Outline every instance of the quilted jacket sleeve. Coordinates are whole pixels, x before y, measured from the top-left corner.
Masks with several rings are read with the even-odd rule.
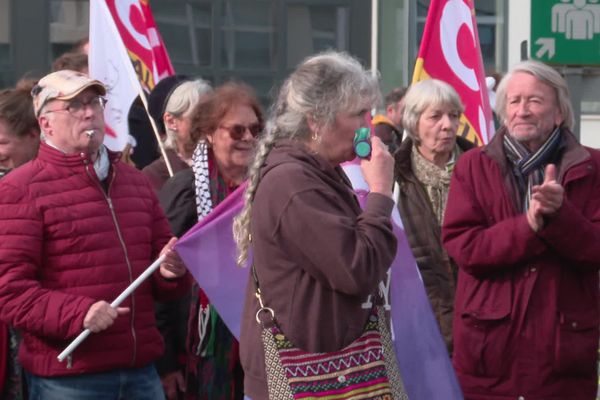
[[[95,300],[88,297],[69,294],[56,290],[52,290],[42,287],[38,279],[43,263],[43,243],[44,235],[42,215],[28,195],[26,185],[15,186],[4,181],[0,186],[0,318],[8,324],[36,335],[63,340],[76,336],[82,330],[84,316]]]

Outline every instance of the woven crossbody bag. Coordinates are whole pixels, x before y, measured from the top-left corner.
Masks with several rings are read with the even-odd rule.
[[[324,399],[347,400],[351,399],[372,400],[403,400],[408,398],[404,390],[383,308],[375,305],[370,313],[361,336],[345,347],[337,351],[324,353],[311,353],[295,347],[284,334],[276,322],[274,311],[263,303],[254,264],[252,270],[256,288],[256,294],[260,307],[256,314],[256,319],[262,330],[261,334],[265,356],[265,363],[269,396],[270,400],[315,399]]]

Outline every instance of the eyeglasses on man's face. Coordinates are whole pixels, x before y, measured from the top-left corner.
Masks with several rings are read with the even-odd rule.
[[[78,99],[74,99],[68,102],[67,107],[59,109],[47,110],[46,113],[54,112],[67,111],[74,117],[81,117],[84,115],[86,107],[89,106],[95,112],[99,111],[103,111],[107,101],[107,99],[101,96],[93,96],[89,101],[85,102]]]
[[[236,124],[229,126],[220,126],[220,128],[225,130],[227,130],[232,140],[241,140],[248,129],[253,137],[257,137],[263,129],[260,123],[256,122],[247,126],[242,124]]]

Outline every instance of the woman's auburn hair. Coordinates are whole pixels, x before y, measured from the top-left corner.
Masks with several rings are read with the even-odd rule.
[[[195,143],[216,131],[223,119],[229,111],[238,106],[245,105],[251,108],[255,113],[262,130],[264,126],[264,116],[260,105],[256,97],[252,88],[247,84],[236,82],[228,82],[218,87],[214,90],[204,95],[201,100],[197,103],[191,115],[190,133],[191,140]]]

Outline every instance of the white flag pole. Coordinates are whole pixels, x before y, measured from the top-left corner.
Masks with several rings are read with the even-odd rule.
[[[145,280],[154,273],[165,259],[166,255],[162,255],[157,259],[136,279],[110,304],[111,307],[116,308]],[[61,362],[71,354],[91,333],[90,329],[86,329],[78,335],[57,357],[59,362]]]

